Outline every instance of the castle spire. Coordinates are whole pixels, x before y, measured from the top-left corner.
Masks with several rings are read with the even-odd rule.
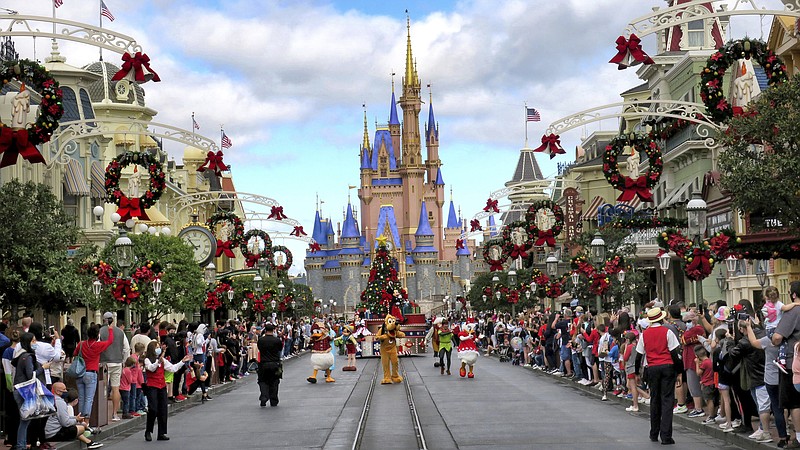
[[[414,59],[412,55],[412,48],[410,34],[410,18],[407,14],[407,47],[406,62],[404,84],[406,86],[415,86],[418,82],[417,77],[417,73]]]
[[[366,104],[362,105],[364,108],[364,126],[363,133],[362,150],[366,150],[370,148],[369,136],[367,122],[367,115],[365,105]]]

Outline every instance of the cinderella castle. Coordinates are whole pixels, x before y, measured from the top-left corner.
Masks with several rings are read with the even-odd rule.
[[[405,68],[398,102],[393,83],[387,124],[377,125],[371,142],[365,111],[363,137],[359,151],[360,183],[358,194],[360,204],[357,210],[348,202],[343,220],[336,227],[330,218],[322,218],[318,209],[314,222],[313,237],[322,250],[306,253],[305,265],[309,284],[316,299],[337,300],[337,312],[352,313],[367,282],[378,237],[385,237],[399,277],[408,292],[410,300],[420,304],[424,312],[442,303],[443,298],[463,295],[475,271],[484,271],[482,262],[475,261],[475,242],[469,239],[458,249],[456,244],[464,228],[464,222],[457,212],[451,197],[445,214],[445,185],[439,155],[439,127],[435,119],[433,105],[429,100],[427,121],[424,125],[424,135],[420,133],[421,85],[412,51],[409,22],[407,25],[407,42]],[[402,111],[402,122],[398,113],[398,104]],[[424,138],[425,157],[421,151]]]

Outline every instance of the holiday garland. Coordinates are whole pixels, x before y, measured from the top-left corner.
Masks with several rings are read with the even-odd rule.
[[[274,255],[280,252],[284,254],[286,258],[285,263],[279,265],[275,263],[274,259],[271,259],[272,263],[274,267],[277,271],[282,272],[288,271],[291,266],[293,262],[293,258],[292,254],[288,248],[281,245],[272,247],[273,258],[274,258]]]
[[[240,246],[240,250],[246,261],[247,267],[254,267],[260,259],[265,258],[269,261],[272,261],[273,257],[272,248],[272,243],[271,239],[267,233],[261,230],[253,229],[246,232],[243,237]],[[257,253],[252,253],[249,248],[248,244],[251,238],[256,237],[263,241],[264,249]],[[255,248],[259,248],[258,244]]]
[[[594,294],[601,296],[605,295],[611,286],[611,280],[610,275],[617,274],[626,267],[624,258],[619,255],[613,255],[603,263],[602,270],[598,270],[591,264],[585,255],[579,255],[571,259],[571,269],[589,280],[589,291]]]
[[[632,133],[631,135],[615,137],[606,147],[603,158],[603,170],[605,177],[611,186],[623,192],[616,200],[621,201],[630,201],[638,196],[642,202],[653,202],[651,189],[657,185],[663,170],[663,163],[661,150],[655,141],[650,137],[645,135]],[[621,174],[618,166],[619,160],[627,146],[640,152],[645,152],[648,157],[649,166],[645,175],[639,176],[636,180]]]
[[[564,215],[561,207],[554,202],[549,200],[542,200],[531,205],[528,209],[525,216],[529,237],[531,240],[535,240],[532,246],[542,246],[547,245],[550,247],[555,247],[555,239],[562,231],[564,224]],[[548,210],[552,212],[555,220],[550,229],[546,230],[539,229],[536,221],[536,217],[540,210]]]
[[[501,238],[496,238],[492,239],[489,239],[485,241],[482,254],[485,262],[490,265],[490,271],[503,271],[503,264],[507,261],[508,255],[503,251],[504,245],[504,240]],[[499,258],[494,260],[490,255],[490,250],[493,248],[498,248]]]
[[[101,260],[92,267],[92,272],[97,278],[103,284],[111,287],[111,295],[117,301],[128,305],[140,297],[140,291],[139,284],[152,282],[157,278],[163,277],[163,272],[160,265],[151,260],[146,261],[143,265],[135,269],[130,277],[125,277],[120,273],[115,274],[112,266],[104,261]]]
[[[48,142],[56,129],[64,111],[62,103],[62,91],[59,87],[59,83],[52,78],[46,68],[33,61],[24,59],[16,61],[12,60],[3,62],[0,69],[1,89],[12,80],[16,79],[31,86],[41,97],[40,103],[38,107],[38,116],[34,124],[24,129],[17,130],[0,125],[0,151],[3,155],[0,167],[4,167],[15,164],[19,155],[31,163],[45,163],[44,158],[35,146]]]
[[[217,244],[216,257],[220,257],[223,253],[230,258],[235,258],[232,249],[241,244],[244,237],[244,226],[242,221],[235,213],[224,211],[219,211],[212,215],[205,223],[216,239],[216,226],[222,222],[228,223],[233,226],[233,230],[227,241],[217,240]]]
[[[661,249],[659,256],[671,251],[681,258],[681,264],[688,279],[695,281],[701,281],[710,275],[716,262],[723,260],[728,256],[736,253],[735,247],[740,240],[732,230],[727,229],[717,232],[710,238],[695,242],[684,236],[680,230],[672,229],[666,229],[657,238],[657,243]]]
[[[204,309],[215,310],[225,305],[228,299],[227,294],[232,288],[230,284],[224,281],[217,281],[214,288],[207,292],[207,296],[204,305]]]
[[[527,258],[527,252],[531,247],[531,242],[526,229],[527,223],[523,221],[515,221],[504,227],[502,232],[503,246],[503,254],[514,260],[518,258]],[[524,236],[522,244],[516,244],[511,234],[515,231],[523,230]]]
[[[723,78],[728,68],[739,59],[754,59],[765,70],[770,86],[787,81],[786,67],[782,60],[769,50],[765,42],[755,39],[746,38],[728,42],[708,59],[705,68],[701,71],[700,94],[702,100],[706,107],[708,116],[717,123],[726,123],[734,114],[741,113],[731,106],[725,97],[723,90]]]
[[[655,228],[670,227],[685,228],[687,225],[687,219],[668,218],[663,218],[656,216],[649,216],[641,217],[635,216],[631,218],[617,217],[608,222],[603,225],[604,229],[606,227],[622,229],[629,229],[634,230]]]
[[[166,185],[162,164],[155,156],[148,152],[138,152],[128,151],[113,159],[107,166],[105,176],[105,185],[108,202],[116,204],[118,208],[117,212],[122,217],[122,221],[136,217],[149,221],[145,209],[153,206],[160,198]],[[122,170],[130,164],[135,164],[143,167],[148,170],[149,178],[149,188],[141,197],[129,199],[121,190],[119,186]]]

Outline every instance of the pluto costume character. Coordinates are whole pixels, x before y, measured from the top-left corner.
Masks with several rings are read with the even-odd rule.
[[[399,330],[399,326],[395,317],[388,313],[376,337],[380,342],[380,354],[383,371],[383,377],[381,384],[401,383],[403,379],[398,373],[399,363],[397,349],[397,338],[402,338],[406,335]],[[391,365],[391,373],[390,370],[390,363]]]
[[[323,370],[326,376],[325,380],[328,384],[335,381],[331,376],[331,368],[334,363],[334,357],[331,351],[331,338],[324,327],[318,323],[314,323],[311,328],[311,340],[312,354],[310,360],[314,370],[312,376],[306,380],[313,384],[317,382],[317,374],[319,370]]]
[[[474,378],[473,370],[478,356],[478,351],[475,342],[476,337],[475,332],[476,324],[473,322],[465,325],[463,330],[459,334],[460,343],[458,347],[458,356],[461,361],[460,376],[463,377]],[[466,368],[467,364],[469,367],[469,372],[467,373]]]

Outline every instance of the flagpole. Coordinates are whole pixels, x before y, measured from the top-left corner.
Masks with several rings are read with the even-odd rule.
[[[192,122],[191,127],[193,136],[193,140],[197,139],[196,138],[195,133],[195,114],[196,113],[192,112]]]
[[[527,102],[524,102],[524,108],[525,128],[525,133],[524,148],[528,148],[528,131],[527,127],[528,123],[527,116]]]
[[[102,29],[103,25],[102,14],[102,6],[101,4],[102,0],[98,0],[98,6],[99,18],[100,28]],[[102,46],[99,46],[99,60],[103,62],[102,47]]]

